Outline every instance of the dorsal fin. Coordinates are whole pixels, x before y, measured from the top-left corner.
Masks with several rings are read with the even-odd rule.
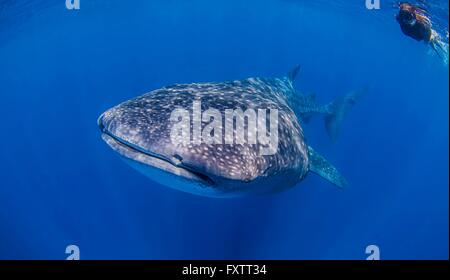
[[[298,65],[290,71],[287,76],[292,82],[294,81],[299,72],[301,67],[299,66],[301,65]]]

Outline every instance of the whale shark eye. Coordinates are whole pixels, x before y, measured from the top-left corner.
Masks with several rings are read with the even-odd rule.
[[[178,165],[182,164],[182,162],[183,158],[180,155],[176,154],[172,156],[172,161],[174,165]]]

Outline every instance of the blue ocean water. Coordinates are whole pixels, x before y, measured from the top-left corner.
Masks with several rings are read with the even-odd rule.
[[[0,177],[0,259],[66,259],[65,248],[71,244],[79,246],[82,259],[365,259],[367,245],[378,245],[382,259],[448,259],[449,255],[449,143],[448,66],[425,45],[404,36],[395,20],[392,2],[381,0],[381,10],[367,10],[363,1],[249,0],[198,0],[186,1],[164,0],[106,1],[80,0],[80,10],[67,10],[64,0],[30,1],[4,1],[0,2],[0,94],[1,98]],[[321,118],[314,118],[304,129],[310,144],[337,166],[347,179],[349,185],[342,191],[312,174],[296,187],[279,194],[235,199],[214,199],[186,194],[158,185],[129,167],[102,141],[96,121],[101,113],[120,102],[168,84],[241,79],[254,76],[281,77],[297,64],[303,66],[295,86],[302,91],[316,93],[319,101],[324,103],[362,86],[369,86],[369,92],[349,113],[337,142],[333,144],[327,136]],[[448,29],[448,1],[430,1],[431,12],[442,30]]]

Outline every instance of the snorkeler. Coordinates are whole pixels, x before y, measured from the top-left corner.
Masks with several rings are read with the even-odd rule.
[[[436,52],[440,57],[444,58],[448,52],[444,44],[440,39],[440,37],[436,31],[432,28],[432,24],[430,20],[427,15],[427,11],[419,7],[413,5],[409,3],[404,2],[399,5],[399,12],[396,18],[400,26],[403,33],[408,36],[418,41],[423,41],[431,46]]]

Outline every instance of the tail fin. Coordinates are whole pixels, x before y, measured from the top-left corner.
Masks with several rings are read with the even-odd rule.
[[[328,105],[328,109],[329,113],[325,118],[325,124],[327,132],[332,141],[336,141],[343,119],[347,113],[359,99],[361,96],[365,95],[368,90],[367,88],[363,88],[358,90],[350,92],[345,96],[341,97],[337,99],[333,102]]]

